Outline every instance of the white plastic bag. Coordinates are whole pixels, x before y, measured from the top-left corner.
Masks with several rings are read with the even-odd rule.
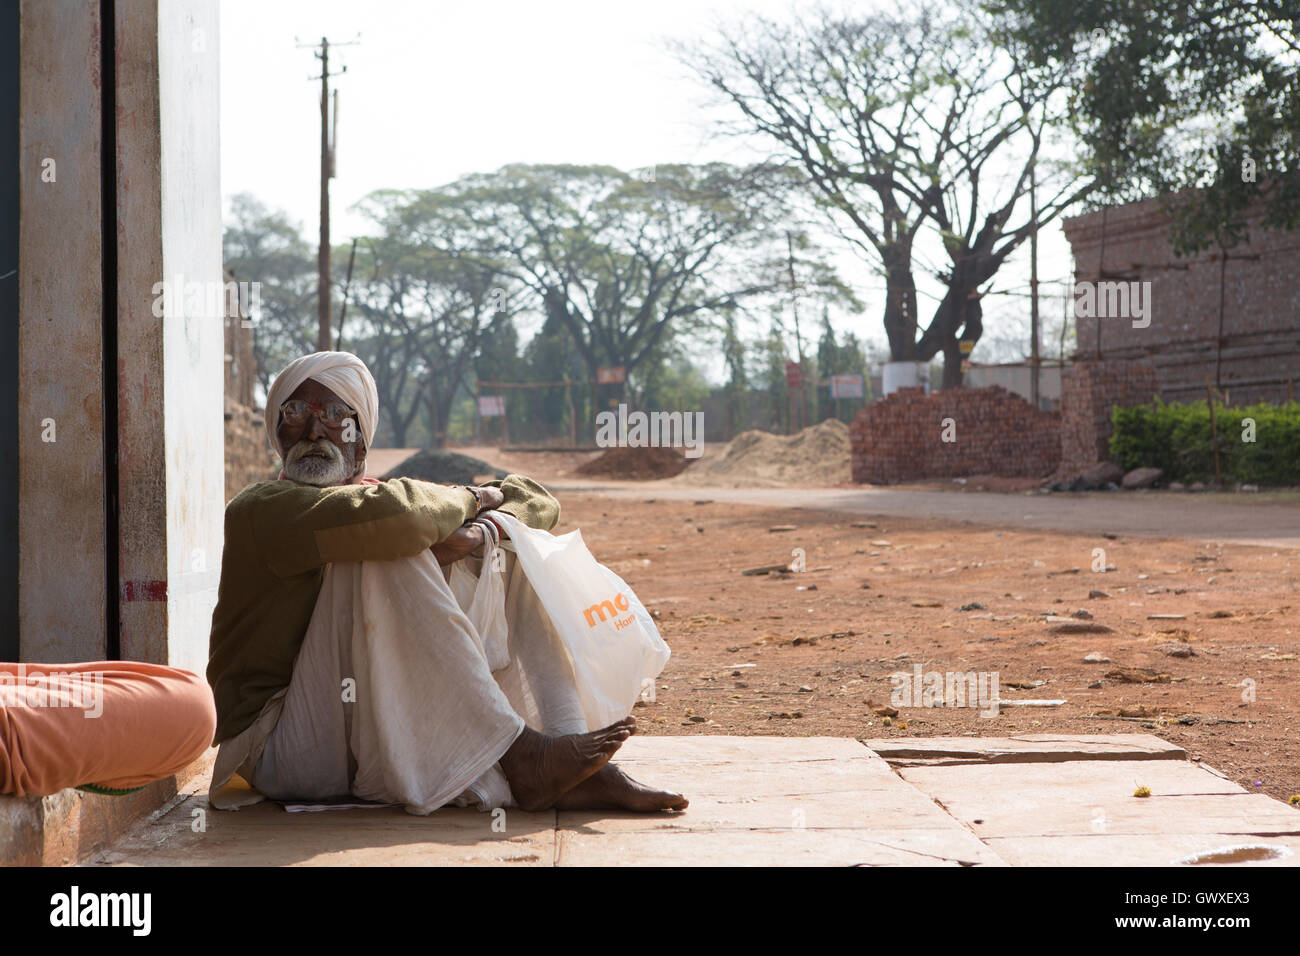
[[[590,728],[601,728],[628,715],[637,699],[664,669],[671,654],[649,613],[621,577],[596,561],[577,530],[558,536],[529,527],[511,516],[493,512],[505,528],[521,568],[544,606],[572,661],[579,698]]]
[[[465,560],[453,562],[448,577],[448,583],[458,603],[471,622],[476,640],[493,673],[504,668],[510,664],[508,646],[508,626],[505,614],[505,587],[502,561],[497,560],[497,546],[491,533],[486,533],[481,572],[477,577],[465,567]]]

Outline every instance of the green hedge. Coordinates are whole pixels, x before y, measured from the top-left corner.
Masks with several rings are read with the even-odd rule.
[[[1164,480],[1185,482],[1214,480],[1214,450],[1207,402],[1167,405],[1157,400],[1154,404],[1130,407],[1114,407],[1112,415],[1113,430],[1109,445],[1111,457],[1126,470],[1138,467],[1157,467],[1164,470]],[[1300,402],[1282,405],[1262,404],[1237,408],[1215,407],[1221,475],[1225,481],[1287,487],[1300,483]],[[1255,421],[1255,442],[1243,441],[1243,420],[1249,418]]]

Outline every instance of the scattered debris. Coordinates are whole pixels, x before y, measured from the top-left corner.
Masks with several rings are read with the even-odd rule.
[[[1051,628],[1051,632],[1057,634],[1090,634],[1113,633],[1114,629],[1106,625],[1094,622],[1072,622],[1068,623],[1060,623]]]
[[[1002,699],[997,702],[999,707],[1031,707],[1046,708],[1055,707],[1063,705],[1067,702],[1065,699],[1035,699],[1013,700]]]
[[[1105,678],[1126,683],[1170,683],[1171,675],[1161,672],[1157,672],[1149,668],[1133,667],[1120,667],[1104,674]]]

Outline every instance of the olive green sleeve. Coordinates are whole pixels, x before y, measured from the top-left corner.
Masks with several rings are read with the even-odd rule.
[[[485,483],[485,487],[497,487],[503,492],[504,502],[497,510],[505,512],[530,527],[549,531],[557,525],[560,515],[560,504],[539,482],[521,475],[511,475],[504,479]]]
[[[391,560],[413,556],[439,542],[477,514],[476,500],[464,487],[450,487],[403,477],[371,485],[353,484],[321,488],[285,481],[265,482],[256,488],[256,493],[239,502],[247,514],[258,549],[271,572],[284,579],[330,563]]]

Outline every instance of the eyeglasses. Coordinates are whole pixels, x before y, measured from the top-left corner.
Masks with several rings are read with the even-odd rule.
[[[309,413],[314,412],[322,423],[334,427],[340,427],[348,418],[354,418],[357,413],[342,402],[332,402],[323,407],[315,403],[302,400],[289,400],[282,404],[280,411],[284,422],[291,425],[301,425],[306,421]]]

